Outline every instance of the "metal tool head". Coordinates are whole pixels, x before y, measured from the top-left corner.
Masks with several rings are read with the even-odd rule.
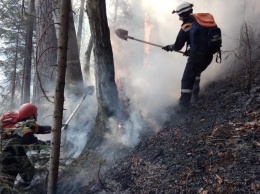
[[[118,29],[116,30],[115,31],[116,35],[120,38],[127,41],[128,35],[128,31],[127,31],[123,29]]]

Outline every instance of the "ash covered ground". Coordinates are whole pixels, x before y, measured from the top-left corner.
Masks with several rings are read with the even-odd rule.
[[[60,173],[59,193],[139,193],[197,193],[201,194],[220,193],[249,193],[256,194],[260,193],[260,116],[259,112],[260,106],[260,70],[259,61],[253,65],[252,86],[248,94],[245,89],[246,77],[246,69],[242,67],[226,75],[221,80],[213,82],[203,89],[200,100],[191,106],[190,110],[177,110],[173,107],[168,110],[170,115],[159,132],[145,136],[136,147],[131,148],[118,144],[113,144],[109,147],[100,147],[79,160],[74,162]]]

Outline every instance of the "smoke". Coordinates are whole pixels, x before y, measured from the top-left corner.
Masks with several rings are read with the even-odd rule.
[[[149,45],[149,53],[145,53],[145,44],[132,40],[125,41],[120,39],[114,34],[115,26],[110,25],[111,39],[115,65],[116,81],[120,97],[126,105],[126,109],[130,114],[119,122],[113,118],[107,120],[110,132],[105,134],[106,144],[100,146],[99,153],[105,159],[107,163],[112,162],[123,157],[129,153],[125,147],[129,148],[136,146],[140,141],[143,134],[148,133],[155,133],[162,129],[162,124],[166,121],[168,116],[166,110],[170,106],[176,106],[180,95],[181,79],[188,58],[176,52],[167,52],[158,47]],[[117,24],[117,28],[122,28],[128,31],[128,35],[143,40],[146,36],[144,26],[144,14],[149,18],[149,26],[152,30],[149,36],[149,41],[156,44],[164,46],[169,44],[173,44],[180,29],[181,22],[176,14],[171,14],[178,4],[183,1],[177,0],[140,0],[134,1],[133,16],[127,21]],[[250,13],[251,9],[245,14],[243,13],[245,1],[241,0],[232,1],[220,0],[192,0],[188,2],[194,3],[194,12],[209,12],[213,14],[217,24],[221,28],[223,37],[223,51],[235,51],[238,45],[240,28],[243,21],[249,18],[255,18]],[[89,130],[93,128],[97,109],[97,105],[96,96],[94,95],[86,98],[75,119],[71,120],[70,127],[64,133],[62,158],[77,157],[85,145]],[[234,58],[230,57],[226,60],[223,60],[222,64],[217,64],[214,59],[211,64],[202,74],[202,88],[213,81],[217,80],[223,75],[234,62]],[[86,184],[98,173],[93,165],[87,165],[90,169],[81,169],[76,179],[71,181],[71,189],[78,191],[76,182],[82,181]],[[70,99],[66,103],[66,108],[70,107],[67,112],[70,113],[77,104],[77,102]],[[112,14],[115,8],[111,4],[107,8]],[[98,160],[94,160],[96,165]],[[113,14],[110,18],[114,19]],[[65,118],[69,117],[68,113]],[[260,25],[257,26],[259,30]]]
[[[166,112],[167,107],[176,105],[180,96],[181,82],[182,75],[188,58],[177,52],[167,52],[158,47],[149,45],[149,54],[145,53],[147,45],[130,39],[126,41],[120,39],[111,32],[111,36],[116,70],[116,76],[120,83],[119,91],[125,96],[130,99],[130,107],[131,112],[130,121],[132,125],[126,125],[126,134],[119,140],[129,145],[136,145],[140,137],[139,135],[152,119],[154,124],[150,124],[151,130],[156,132],[167,117]],[[155,0],[141,0],[137,2],[134,2],[133,17],[127,24],[123,23],[117,28],[122,28],[128,31],[128,35],[144,41],[147,36],[144,22],[144,18],[149,21],[149,28],[153,30],[149,33],[149,42],[164,46],[174,43],[182,23],[179,19],[177,14],[172,14],[173,11],[181,1],[165,0],[161,1]],[[223,44],[222,49],[224,54],[223,58],[226,57],[225,51],[231,52],[236,51],[238,43],[240,27],[244,17],[243,13],[244,5],[244,0],[239,0],[235,2],[220,0],[214,0],[210,1],[204,0],[192,0],[188,2],[194,3],[193,12],[208,12],[213,14],[216,22],[222,31],[223,39]],[[215,63],[215,55],[212,64],[202,73],[201,80],[201,88],[218,79],[224,74],[235,60],[231,57],[227,60],[223,60],[221,64]],[[133,125],[138,128],[133,133]],[[144,122],[140,119],[135,119],[142,117]]]
[[[120,143],[132,147],[139,143],[141,134],[148,128],[152,131],[156,132],[161,129],[162,123],[167,119],[167,115],[166,111],[167,107],[176,105],[180,96],[181,80],[184,69],[188,58],[177,52],[167,52],[158,47],[144,44],[130,39],[126,41],[119,39],[114,33],[114,22],[111,26],[111,39],[114,57],[116,77],[120,98],[124,101],[129,101],[127,108],[129,112],[129,117],[126,121],[118,122],[111,118],[108,121],[111,132],[105,135],[108,143]],[[142,0],[138,1],[133,1],[133,17],[127,21],[115,24],[118,28],[122,28],[128,31],[128,35],[144,41],[148,37],[150,42],[163,46],[174,43],[181,26],[181,22],[176,14],[172,14],[172,11],[176,9],[177,5],[184,1],[178,0]],[[218,26],[221,28],[223,37],[223,44],[222,48],[223,52],[229,51],[231,52],[236,51],[238,45],[240,26],[245,18],[255,18],[248,11],[244,13],[245,8],[243,0],[232,1],[218,0],[192,0],[188,2],[194,3],[193,12],[207,12],[212,13]],[[210,66],[202,73],[201,84],[202,89],[208,84],[220,78],[228,69],[234,60],[231,56],[220,64],[216,63],[214,58]],[[87,134],[85,128],[91,127],[94,123],[80,127],[76,124],[74,129],[68,133],[73,143],[77,142],[77,146],[73,152],[77,152],[83,148]],[[109,0],[107,5],[109,21],[114,20],[114,12],[115,8]],[[89,102],[93,108],[88,114],[96,116],[96,103]],[[75,131],[82,131],[82,128],[84,132],[78,136]],[[253,7],[255,1],[249,5],[247,10]],[[94,120],[91,115],[87,120]],[[149,32],[144,28],[149,26]],[[85,115],[81,120],[86,120]],[[257,9],[255,8],[254,12],[257,13]],[[122,9],[119,13],[122,13]]]
[[[61,157],[64,158],[74,158],[78,157],[84,148],[86,144],[86,140],[88,139],[88,134],[93,128],[95,124],[95,117],[97,113],[97,102],[96,98],[95,93],[91,96],[87,96],[84,100],[75,114],[69,123],[67,129],[62,131],[62,146],[61,144],[62,150]],[[65,116],[64,123],[65,123],[68,118],[69,118],[71,114],[75,109],[81,99],[79,99],[76,101],[69,99],[70,100],[66,101],[65,106],[67,109],[64,113],[64,118]]]

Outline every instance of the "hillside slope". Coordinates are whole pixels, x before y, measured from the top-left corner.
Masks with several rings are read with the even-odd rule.
[[[260,81],[259,73],[260,73],[259,61],[253,66],[252,83],[252,88],[249,94],[245,93],[244,84],[246,80],[246,74],[245,69],[241,68],[237,72],[233,72],[221,80],[210,84],[201,93],[201,98],[197,104],[193,105],[189,111],[177,111],[171,110],[171,115],[161,131],[145,140],[141,142],[131,154],[120,162],[116,164],[103,176],[100,174],[98,180],[94,181],[87,187],[78,187],[79,193],[189,193],[199,193],[203,194],[212,193],[260,193]]]

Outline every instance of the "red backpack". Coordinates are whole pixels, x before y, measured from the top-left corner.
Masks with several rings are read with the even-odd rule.
[[[9,112],[7,113],[6,113],[0,117],[0,124],[3,130],[10,128],[12,128],[16,123],[20,122],[19,115],[17,112]],[[4,136],[4,140],[6,138],[11,138],[11,134],[10,134],[8,135],[6,136],[8,137]]]

